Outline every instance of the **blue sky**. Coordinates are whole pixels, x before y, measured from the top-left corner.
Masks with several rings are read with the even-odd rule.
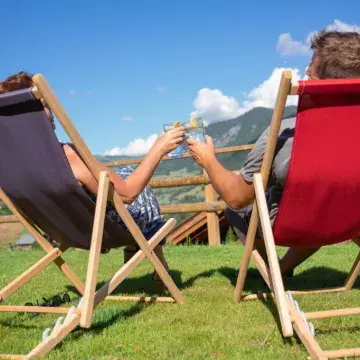
[[[0,64],[0,79],[20,70],[44,74],[92,151],[97,154],[116,148],[113,153],[142,153],[156,137],[146,140],[151,134],[160,133],[164,123],[187,119],[194,109],[208,121],[224,120],[247,109],[242,102],[249,101],[251,106],[271,104],[273,94],[268,98],[265,92],[274,92],[278,72],[273,69],[287,67],[299,70],[298,76],[302,76],[311,54],[304,49],[308,34],[333,23],[336,18],[342,26],[359,25],[360,2],[353,0],[343,2],[328,0],[293,2],[286,1],[192,0],[160,0],[96,1],[14,1],[3,2],[1,6],[2,34]],[[59,138],[65,139],[63,130],[57,130]],[[261,89],[250,95],[252,89]],[[129,145],[136,137],[140,140]]]

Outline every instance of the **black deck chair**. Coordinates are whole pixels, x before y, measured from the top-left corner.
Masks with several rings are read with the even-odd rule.
[[[105,299],[124,301],[137,301],[182,302],[184,298],[152,249],[163,240],[175,225],[175,219],[170,219],[148,242],[144,237],[120,198],[113,189],[107,173],[101,169],[42,75],[33,76],[35,87],[0,95],[0,197],[35,239],[46,253],[44,257],[0,291],[0,304],[53,261],[83,296],[78,306],[71,308],[21,306],[0,305],[0,311],[62,313],[67,314],[64,321],[59,320],[54,328],[42,342],[26,355],[19,355],[19,358],[29,359],[47,354],[59,342],[78,325],[87,328],[91,326],[93,309]],[[135,268],[144,258],[148,258],[173,297],[132,297],[108,296]],[[78,152],[99,184],[96,204],[92,201],[75,178],[43,108],[41,97],[47,103],[63,127]],[[96,287],[99,259],[102,250],[114,248],[137,243],[140,249],[108,282],[96,292]],[[60,256],[70,247],[90,249],[88,267],[85,286]],[[106,204],[110,197],[129,232],[124,231],[105,214]],[[44,233],[61,244],[58,248],[53,246],[45,239]],[[0,357],[10,357],[4,354]]]

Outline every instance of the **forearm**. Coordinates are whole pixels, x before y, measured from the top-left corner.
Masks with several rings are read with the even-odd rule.
[[[134,199],[142,191],[149,182],[162,158],[162,154],[156,149],[151,149],[144,159],[136,169],[125,181],[127,185],[128,190]]]
[[[254,195],[253,185],[246,183],[242,176],[234,173],[224,168],[214,155],[206,164],[205,169],[214,188],[223,200],[232,208],[239,209],[248,205],[253,201]]]

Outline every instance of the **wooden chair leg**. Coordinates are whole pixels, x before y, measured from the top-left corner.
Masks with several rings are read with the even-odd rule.
[[[241,296],[243,292],[251,255],[254,249],[254,243],[259,220],[259,217],[257,208],[256,203],[254,203],[247,236],[246,238],[245,245],[244,253],[239,267],[239,271],[234,294],[234,300],[237,302],[241,300]]]
[[[139,250],[122,268],[118,270],[116,274],[99,289],[97,291],[95,295],[94,305],[95,307],[111,294],[118,286],[146,257],[143,251]],[[166,223],[149,241],[148,243],[151,250],[158,245],[161,240],[173,229],[176,223],[175,219],[169,219]]]
[[[77,314],[73,314],[64,324],[59,326],[59,328],[52,333],[49,337],[44,340],[39,344],[30,352],[23,358],[27,360],[36,358],[43,357],[49,352],[65,337],[75,328],[79,325],[80,320],[80,316]]]
[[[150,247],[144,236],[130,214],[127,210],[119,197],[114,196],[114,201],[116,209],[119,214],[130,232],[139,246],[151,263],[154,269],[161,279],[169,291],[176,301],[181,303],[184,299],[182,294],[161,262],[154,252]]]
[[[351,289],[359,275],[360,269],[360,252],[359,252],[357,257],[347,278],[344,285],[346,291]]]
[[[42,249],[47,253],[51,252],[54,248],[40,233],[36,228],[32,221],[23,215],[12,202],[7,196],[4,191],[0,187],[0,196],[3,201],[14,215],[18,218],[21,223],[29,232],[34,238]],[[81,281],[61,257],[57,257],[54,261],[57,266],[64,274],[81,294],[85,293],[84,292],[84,285]]]
[[[283,284],[278,258],[276,252],[272,229],[269,216],[261,174],[254,174],[254,184],[258,209],[262,228],[264,236],[264,240],[268,259],[274,294],[279,313],[283,334],[286,337],[293,336],[293,331],[286,297]]]
[[[4,301],[12,294],[29,281],[63,253],[67,249],[61,250],[57,248],[55,248],[44,256],[36,263],[24,272],[9,284],[3,288],[0,292],[0,302]]]
[[[81,315],[80,326],[86,328],[90,328],[94,306],[94,298],[97,280],[98,269],[101,250],[105,216],[109,186],[109,175],[104,171],[100,173],[100,174],[96,205],[92,235],[88,266],[86,280],[83,306],[82,307],[83,310]]]

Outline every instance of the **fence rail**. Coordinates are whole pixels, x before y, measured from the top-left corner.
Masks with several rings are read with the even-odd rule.
[[[208,175],[204,171],[204,174],[195,176],[189,176],[170,178],[156,178],[151,180],[149,184],[152,188],[162,188],[195,185],[204,185],[205,198],[205,202],[193,203],[188,203],[172,205],[161,205],[160,207],[162,214],[193,213],[207,213],[207,218],[208,240],[210,245],[220,244],[219,212],[223,211],[226,205],[224,201],[219,201],[219,197],[210,182]],[[251,150],[254,146],[251,144],[247,145],[240,145],[215,149],[216,154]],[[141,163],[144,158],[139,158],[135,159],[127,159],[110,162],[106,162],[105,165],[110,167]],[[0,223],[12,223],[19,222],[15,215],[7,215],[3,216],[0,216]],[[190,158],[191,156],[187,151],[182,158]],[[178,160],[166,156],[161,160]],[[177,233],[181,230],[177,229]]]
[[[252,144],[248,144],[244,145],[239,145],[227,147],[220,148],[216,148],[215,151],[216,154],[241,151],[252,150],[252,149],[254,145]],[[111,162],[105,162],[104,164],[109,167],[116,166],[126,165],[137,164],[141,163],[144,158],[138,158],[134,159],[127,159],[119,160]],[[162,158],[162,161],[173,160],[178,160],[173,158],[166,156]],[[189,152],[185,152],[182,158],[190,158],[191,156]]]

